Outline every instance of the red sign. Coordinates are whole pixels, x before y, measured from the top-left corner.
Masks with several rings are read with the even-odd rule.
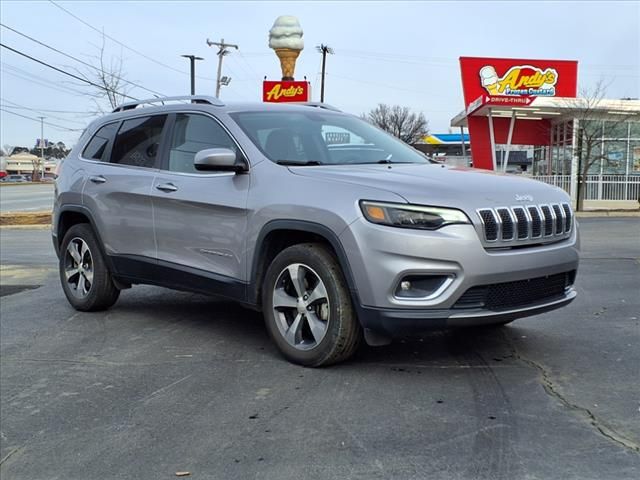
[[[263,102],[274,102],[278,103],[285,102],[305,102],[309,101],[310,95],[310,86],[308,81],[263,81]]]
[[[546,96],[575,97],[577,89],[577,61],[551,60],[499,59],[493,58],[461,57],[460,62],[465,103],[467,107],[481,96],[490,96],[489,103],[507,105],[524,104],[522,98]]]

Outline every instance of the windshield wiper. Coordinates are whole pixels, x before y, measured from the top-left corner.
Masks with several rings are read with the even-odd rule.
[[[278,160],[274,163],[280,164],[278,165],[293,166],[316,166],[321,165],[321,163],[317,161],[305,161],[303,162],[287,160]]]

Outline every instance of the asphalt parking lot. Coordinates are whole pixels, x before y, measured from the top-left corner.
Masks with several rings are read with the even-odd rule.
[[[567,308],[500,328],[437,332],[379,348],[366,348],[350,363],[324,369],[304,369],[285,362],[268,340],[260,315],[207,297],[142,286],[124,291],[115,307],[105,313],[76,313],[66,302],[57,279],[48,230],[0,229],[3,296],[0,302],[0,342],[1,479],[174,479],[176,472],[189,472],[193,479],[611,479],[640,479],[640,218],[591,218],[582,220],[583,256],[577,283],[579,298]]]

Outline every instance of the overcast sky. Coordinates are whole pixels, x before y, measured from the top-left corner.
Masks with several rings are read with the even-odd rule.
[[[221,99],[260,101],[262,76],[277,80],[281,76],[278,58],[268,47],[268,32],[277,15],[297,15],[304,31],[305,48],[297,62],[296,79],[306,76],[312,83],[314,101],[319,99],[320,54],[314,48],[322,42],[336,51],[327,60],[325,100],[348,112],[363,113],[379,103],[400,104],[425,113],[433,133],[448,132],[449,122],[463,107],[458,58],[462,56],[504,57],[579,60],[579,88],[588,88],[601,78],[608,82],[608,98],[640,97],[640,2],[587,1],[581,2],[537,2],[363,2],[286,2],[62,1],[56,2],[81,20],[163,65],[154,62],[106,39],[106,58],[123,58],[125,78],[164,95],[177,95],[189,93],[188,61],[179,55],[194,54],[206,58],[197,64],[197,94],[215,94],[216,50],[205,45],[208,38],[239,44],[240,50],[225,57],[223,74],[232,77],[231,85],[222,89]],[[2,48],[0,89],[2,108],[33,118],[43,115],[52,125],[45,125],[45,138],[73,145],[80,132],[60,129],[82,129],[89,120],[90,101],[78,92],[87,91],[73,79]],[[1,1],[1,23],[89,63],[98,51],[102,36],[49,1]],[[33,145],[40,132],[40,123],[1,111],[1,145]],[[1,27],[2,43],[70,72],[74,61]],[[135,88],[129,94],[140,99],[150,97],[151,93]]]

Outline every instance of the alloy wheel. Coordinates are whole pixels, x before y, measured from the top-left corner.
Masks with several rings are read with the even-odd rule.
[[[79,298],[84,298],[89,294],[93,281],[94,276],[92,255],[88,245],[82,238],[76,237],[69,242],[65,252],[64,271],[64,276],[70,291],[73,295]]]
[[[293,347],[300,350],[309,350],[317,346],[324,338],[328,329],[330,307],[328,295],[324,284],[317,273],[308,266],[301,263],[295,263],[286,267],[279,275],[272,294],[274,315],[278,329],[283,338]]]

